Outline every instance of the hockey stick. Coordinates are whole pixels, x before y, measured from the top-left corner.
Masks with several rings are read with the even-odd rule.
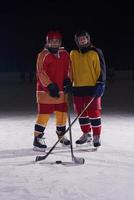
[[[70,118],[71,113],[70,100],[70,94],[68,94],[68,102],[67,100],[68,104],[68,121],[69,129],[70,143],[70,147],[71,153],[72,161],[77,164],[84,164],[85,163],[85,159],[83,158],[78,157],[74,156],[73,145],[72,136],[71,121],[71,116]]]
[[[36,156],[35,162],[36,161],[37,162],[38,161],[45,160],[53,150],[60,141],[69,130],[71,126],[72,127],[75,122],[76,122],[79,117],[81,117],[81,116],[91,104],[95,98],[94,96],[90,101],[81,112],[81,113],[77,115],[77,116],[72,122],[68,128],[66,130],[64,134],[61,138],[56,141],[56,142],[46,154],[47,155],[41,156]]]

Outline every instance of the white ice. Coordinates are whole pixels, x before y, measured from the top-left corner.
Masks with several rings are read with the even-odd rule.
[[[133,200],[134,198],[134,104],[134,96],[133,91],[134,85],[134,81],[130,80],[116,80],[116,81],[108,84],[103,100],[103,110],[102,117],[103,129],[101,139],[102,145],[97,152],[83,152],[79,153],[74,151],[75,157],[82,157],[86,160],[84,165],[62,165],[54,164],[56,160],[71,162],[71,157],[70,150],[65,152],[52,154],[44,161],[37,163],[34,162],[37,155],[42,155],[43,153],[32,152],[33,133],[33,129],[36,117],[35,92],[35,86],[27,84],[22,85],[18,83],[13,83],[5,85],[4,83],[1,84],[0,93],[0,162],[0,200],[73,200]],[[56,142],[57,138],[55,132],[55,125],[54,116],[52,116],[46,130],[46,141],[48,146],[52,146]],[[77,121],[72,128],[73,140],[73,146],[75,146],[75,140],[82,134]],[[74,120],[75,114],[71,113],[71,120]]]

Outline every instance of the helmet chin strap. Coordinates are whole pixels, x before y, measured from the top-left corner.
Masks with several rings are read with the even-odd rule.
[[[58,52],[59,48],[47,47],[47,48],[51,53],[56,54]]]
[[[90,50],[90,47],[91,49],[89,42],[88,44],[81,46],[79,46],[79,49],[81,53],[85,53]]]

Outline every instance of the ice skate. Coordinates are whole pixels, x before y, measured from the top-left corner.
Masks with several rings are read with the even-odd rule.
[[[70,144],[70,140],[66,138],[68,137],[64,136],[63,137],[63,133],[57,132],[56,132],[58,137],[60,140],[60,143],[64,145],[65,146],[71,145]],[[61,138],[62,139],[60,139],[60,138]]]
[[[45,143],[45,138],[35,137],[34,139],[33,146],[33,150],[36,151],[44,152],[46,150],[47,146]]]
[[[70,145],[70,140],[69,140],[64,136],[60,141],[60,143],[66,146]]]
[[[79,145],[87,143],[91,143],[92,139],[92,138],[91,134],[87,133],[88,134],[83,134],[77,141],[76,139],[76,144]]]
[[[93,138],[93,143],[94,147],[98,147],[101,146],[100,137],[100,135],[94,135]]]

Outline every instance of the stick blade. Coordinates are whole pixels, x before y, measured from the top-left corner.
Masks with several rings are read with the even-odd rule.
[[[85,159],[80,157],[75,157],[74,155],[73,160],[76,164],[80,164],[80,165],[85,163]]]
[[[47,157],[43,156],[36,156],[35,162],[37,162],[45,159]]]

